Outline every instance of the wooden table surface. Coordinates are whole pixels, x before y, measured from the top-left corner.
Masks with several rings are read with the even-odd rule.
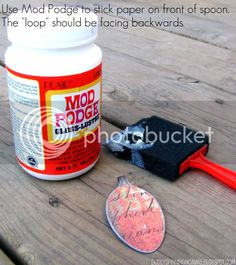
[[[182,264],[180,259],[236,259],[236,199],[235,192],[219,183],[205,173],[195,170],[187,173],[175,183],[169,182],[116,158],[103,147],[101,159],[94,169],[80,178],[62,182],[48,182],[35,179],[23,172],[16,162],[15,158],[7,95],[6,73],[2,66],[0,82],[0,178],[1,182],[0,189],[0,264],[12,264],[7,255],[18,265],[22,259],[25,264],[40,265],[87,265],[95,264],[124,265],[129,264],[148,265],[153,264],[158,259],[171,261],[176,260],[177,264]],[[103,101],[103,130],[113,131],[153,114],[178,122],[186,124],[190,127],[200,130],[206,130],[210,125],[214,131],[213,141],[207,157],[236,171],[236,0],[208,0],[207,4],[213,6],[227,6],[231,14],[219,16],[181,15],[186,24],[184,28],[163,30],[152,28],[148,29],[132,28],[126,30],[101,27],[98,42],[104,52]],[[105,199],[116,185],[117,177],[121,175],[127,175],[132,183],[146,189],[156,197],[162,206],[166,220],[166,236],[161,248],[153,254],[147,255],[140,254],[128,248],[115,237],[108,225],[104,212]],[[109,1],[116,6],[158,6],[161,2],[152,0]],[[6,38],[6,28],[0,27],[0,60],[4,63],[4,52],[9,44]],[[40,4],[48,1],[29,1],[3,0],[2,3],[20,7],[23,3]],[[59,200],[58,208],[48,203],[51,196]],[[195,4],[196,0],[184,0],[180,2],[187,5]],[[166,4],[179,4],[174,0],[166,0]],[[97,1],[84,1],[79,4],[91,4]],[[70,5],[79,1],[69,1]],[[59,3],[66,1],[49,1]],[[122,19],[130,19],[126,15]],[[110,14],[103,17],[111,18]]]

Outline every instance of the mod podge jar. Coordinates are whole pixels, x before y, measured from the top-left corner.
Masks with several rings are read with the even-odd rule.
[[[15,146],[17,161],[24,170],[34,177],[47,180],[62,180],[77,177],[91,169],[99,159],[100,151],[101,87],[102,54],[101,50],[94,42],[97,36],[97,17],[94,13],[84,14],[80,9],[77,14],[69,16],[67,14],[41,13],[36,14],[20,12],[10,15],[8,23],[8,38],[12,45],[6,51],[5,59],[8,76],[9,97]],[[18,21],[18,25],[14,27],[12,21]]]

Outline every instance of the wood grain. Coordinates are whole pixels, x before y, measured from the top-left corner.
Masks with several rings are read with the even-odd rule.
[[[117,51],[125,55],[141,61],[144,64],[149,64],[154,67],[171,70],[172,72],[180,74],[210,85],[214,86],[218,89],[229,92],[235,95],[235,72],[236,66],[235,64],[236,52],[230,51],[204,43],[194,41],[194,40],[182,37],[163,31],[158,31],[153,29],[141,31],[135,29],[123,31],[117,30],[110,34],[110,32],[103,29],[101,32],[99,39],[99,44],[103,47],[107,47],[112,50]]]
[[[123,56],[119,53],[115,54],[108,50],[104,58],[104,88],[106,92],[108,86],[113,93],[105,93],[103,112],[105,119],[118,125],[122,122],[124,126],[133,122],[135,122],[143,117],[153,115],[158,115],[185,124],[197,130],[207,131],[208,127],[212,127],[214,132],[212,148],[214,148],[213,153],[221,163],[235,163],[236,159],[234,134],[235,136],[236,126],[234,118],[236,112],[235,105],[235,97],[216,89],[190,79],[169,73],[167,74],[148,65],[144,65],[132,58]],[[226,146],[228,154],[221,154],[222,146]],[[217,99],[223,99],[222,105],[218,103]],[[112,64],[112,60],[116,60],[116,64]],[[139,75],[140,71],[145,74]]]
[[[235,258],[236,218],[236,200],[235,193],[200,171],[192,171],[187,173],[175,183],[170,183],[132,165],[125,161],[118,160],[104,147],[100,161],[93,170],[81,178],[64,182],[50,183],[34,179],[23,172],[15,161],[6,85],[5,71],[0,66],[0,175],[1,179],[0,192],[0,234],[29,265],[48,264],[52,265],[95,264],[140,264],[149,265],[154,259],[213,258]],[[225,3],[219,0],[209,0],[208,4],[226,4],[233,12],[227,16],[204,18],[197,16],[184,16],[187,25],[182,32],[177,31],[169,32],[157,29],[134,29],[130,30],[114,29],[101,29],[98,43],[102,46],[104,54],[104,79],[103,116],[107,122],[103,122],[103,130],[110,132],[120,129],[110,123],[121,128],[142,118],[152,115],[158,115],[200,130],[206,130],[208,126],[212,127],[215,133],[208,157],[236,170],[235,117],[236,113],[235,100],[236,69],[235,36],[235,2],[230,0]],[[160,201],[166,218],[167,228],[166,238],[159,251],[150,255],[141,255],[124,246],[115,236],[108,226],[104,213],[105,200],[116,184],[116,178],[121,175],[128,175],[131,182],[149,191]],[[4,61],[4,52],[9,44],[6,39],[6,30],[0,26],[0,60]],[[110,1],[115,5],[150,5],[153,1]],[[24,1],[1,1],[19,7]],[[51,197],[56,198],[59,202],[56,208],[48,202]],[[97,1],[81,1],[80,4],[90,4]],[[184,1],[182,3],[191,4],[195,1]],[[40,0],[33,3],[40,4],[46,2]],[[103,16],[109,20],[115,17]],[[51,1],[60,4],[64,1]]]
[[[35,180],[23,173],[15,161],[9,113],[8,102],[1,102],[0,109],[1,144],[0,161],[1,174],[6,180],[5,184],[2,182],[0,193],[1,200],[0,215],[0,233],[11,245],[27,264],[78,264],[78,259],[80,264],[139,264],[150,264],[152,258],[168,258],[168,256],[159,252],[152,256],[145,256],[135,253],[120,242],[115,238],[107,224],[104,214],[105,196],[104,196],[78,179],[70,182],[51,183]],[[53,196],[59,199],[59,207],[53,208],[49,203],[49,199]],[[190,247],[190,252],[199,253]],[[20,186],[16,183],[19,181]]]
[[[6,101],[8,98],[8,90],[6,89],[7,85],[6,87],[7,81],[6,76],[6,72],[4,68],[0,66],[0,101]]]
[[[34,179],[26,174],[17,166],[13,156],[12,145],[5,145],[5,157],[1,156],[0,171],[2,182],[0,193],[1,201],[1,220],[0,231],[22,257],[30,264],[76,264],[76,260],[80,259],[80,264],[90,264],[96,260],[96,264],[150,264],[151,259],[162,258],[186,258],[233,257],[235,246],[234,238],[235,234],[235,213],[231,211],[235,205],[235,196],[233,192],[219,184],[206,175],[195,172],[186,175],[175,184],[169,183],[112,156],[104,148],[102,157],[95,169],[82,178],[66,182],[50,183]],[[167,233],[165,241],[159,252],[147,256],[138,254],[127,248],[115,238],[105,222],[104,209],[105,199],[116,184],[116,178],[123,174],[127,174],[132,182],[150,191],[157,197],[164,209],[167,223]],[[48,202],[50,195],[59,198],[59,207],[53,209]],[[117,128],[105,123],[103,128],[111,132]],[[210,194],[209,189],[213,190]]]
[[[185,0],[180,2],[171,0],[157,2],[140,0],[136,1],[132,0],[128,2],[124,1],[119,1],[114,4],[116,6],[121,6],[136,7],[140,6],[146,8],[146,11],[150,7],[157,7],[161,9],[164,2],[168,7],[178,7],[183,5],[185,7],[185,11],[189,7],[193,7],[195,3],[197,3],[198,9],[202,7],[227,7],[230,14],[222,14],[218,15],[214,14],[210,14],[206,16],[204,16],[198,13],[194,14],[164,14],[160,13],[152,16],[154,18],[161,20],[174,20],[179,17],[184,23],[184,28],[172,27],[161,28],[162,30],[171,32],[176,34],[181,35],[204,42],[216,46],[221,47],[232,50],[236,51],[235,39],[236,41],[236,26],[235,28],[236,20],[235,14],[236,12],[236,8],[235,3],[224,2],[211,0],[206,2],[204,1],[195,1],[191,0],[189,1]],[[135,19],[140,20],[146,20],[151,16],[147,13],[134,15]],[[130,16],[124,14],[122,17],[130,20]]]
[[[228,7],[230,14],[218,15],[213,14],[206,17],[199,14],[182,14],[178,15],[185,23],[185,28],[177,28],[173,27],[160,29],[164,31],[169,31],[174,33],[178,35],[182,35],[187,37],[193,39],[212,44],[213,45],[225,48],[227,49],[236,50],[236,46],[235,42],[236,38],[235,22],[236,22],[235,16],[236,10],[235,3],[231,1],[224,2],[220,1],[215,1],[211,0],[206,3],[202,0],[198,0],[197,2],[199,6],[220,7]],[[148,7],[152,6],[159,7],[161,6],[163,2],[157,2],[140,0],[136,1],[131,0],[129,1],[103,1],[102,4],[112,4],[115,8],[116,6],[127,7],[135,7],[139,6],[144,7]],[[174,0],[168,0],[164,2],[170,6],[178,6],[183,5],[186,7],[194,6],[192,5],[197,1],[191,0],[189,1],[185,0],[181,2]],[[10,1],[3,0],[2,3],[8,3],[13,6],[21,7],[23,3],[28,4],[32,4],[32,1],[22,1],[8,0]],[[162,14],[158,14],[158,19],[168,19],[173,20],[176,16],[174,15]],[[96,0],[93,1],[89,0],[88,1],[82,0],[79,4],[86,6],[90,6],[95,3],[101,3]],[[137,16],[133,16],[139,19],[146,19],[151,16],[148,14],[140,14]],[[33,2],[38,5],[45,3],[43,0],[38,0]],[[49,3],[64,4],[64,1],[56,1],[54,0]],[[125,14],[120,16],[127,19],[131,18]],[[71,1],[71,4],[77,4],[79,3],[75,1]]]
[[[141,60],[142,64],[149,64],[155,67],[169,70],[173,73],[179,74],[213,86],[219,89],[235,95],[235,85],[236,81],[235,77],[236,69],[236,53],[232,51],[210,45],[210,44],[197,41],[185,37],[160,30],[153,29],[143,30],[133,28],[128,30],[116,29],[114,30],[101,28],[98,42],[101,46],[121,53],[125,56],[131,56],[138,60]],[[1,49],[1,53],[0,60],[3,60],[3,51],[6,50],[6,46],[3,42]],[[1,28],[1,35],[6,37],[6,29]],[[103,16],[109,20],[114,19],[110,16]]]

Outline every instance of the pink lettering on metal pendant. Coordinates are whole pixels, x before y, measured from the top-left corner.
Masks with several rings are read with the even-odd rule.
[[[106,216],[111,227],[119,238],[130,247],[137,251],[144,253],[151,253],[157,250],[161,245],[164,238],[165,230],[165,222],[162,210],[157,200],[148,192],[136,186],[130,184],[126,177],[124,176],[118,178],[118,186],[109,196],[106,203]]]

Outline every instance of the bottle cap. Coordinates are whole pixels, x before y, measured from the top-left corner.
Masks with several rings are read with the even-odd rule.
[[[35,13],[28,13],[20,11],[17,13],[9,15],[8,21],[9,20],[7,29],[8,33],[8,38],[11,43],[15,45],[34,48],[48,49],[67,48],[85,45],[93,42],[97,38],[98,16],[91,12],[87,14],[83,13],[81,9],[78,8],[78,13],[70,15],[60,13],[56,14],[53,12],[46,12],[34,14]],[[17,21],[19,26],[15,27],[10,24],[14,21]]]

